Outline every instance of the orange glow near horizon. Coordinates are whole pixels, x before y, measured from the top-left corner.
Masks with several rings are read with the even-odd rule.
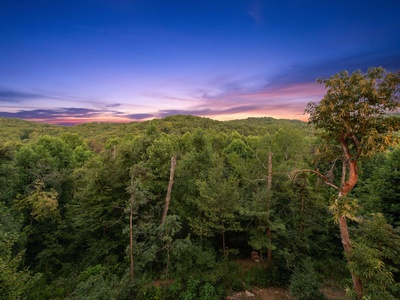
[[[123,118],[104,116],[106,117],[86,118],[76,118],[70,117],[51,119],[53,120],[43,119],[32,119],[28,120],[31,121],[48,124],[59,125],[76,125],[86,123],[100,122],[109,123],[127,123],[135,121],[127,118]]]
[[[87,118],[74,118],[70,117],[53,119],[52,120],[46,119],[41,119],[37,118],[27,120],[29,121],[47,124],[66,126],[70,126],[87,123],[92,123],[96,122],[103,123],[123,123],[138,122],[142,122],[154,119],[159,119],[157,117],[139,120],[137,120],[121,117],[117,117],[103,116],[105,117]],[[307,121],[309,117],[308,115],[304,115],[292,114],[282,111],[284,112],[266,113],[259,113],[255,112],[247,113],[239,113],[227,115],[225,114],[208,115],[192,115],[219,121],[227,121],[244,119],[251,118],[261,118],[268,117],[278,119],[289,119],[294,120]]]

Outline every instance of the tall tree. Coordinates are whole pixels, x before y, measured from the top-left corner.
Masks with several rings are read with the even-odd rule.
[[[134,277],[134,256],[133,252],[134,244],[134,230],[133,225],[134,217],[136,220],[139,213],[139,207],[144,204],[148,202],[147,190],[142,188],[141,185],[142,183],[150,178],[149,171],[143,163],[140,163],[133,166],[131,170],[131,178],[129,187],[127,189],[130,195],[128,210],[129,214],[129,228],[130,244],[129,248],[130,268],[130,276],[132,281]]]
[[[361,158],[370,156],[376,152],[380,152],[397,143],[398,137],[393,133],[400,128],[400,118],[389,113],[395,111],[400,107],[399,97],[400,87],[400,73],[390,73],[382,68],[371,68],[364,74],[360,71],[356,71],[350,75],[347,71],[343,71],[327,79],[318,79],[319,83],[324,84],[327,91],[323,99],[317,104],[312,102],[308,103],[306,110],[310,115],[309,122],[315,125],[328,146],[333,142],[337,145],[343,162],[342,179],[338,187],[338,194],[334,206],[335,215],[339,225],[342,242],[348,263],[352,261],[352,249],[346,219],[355,212],[348,210],[351,206],[348,198],[346,197],[356,184],[358,179],[358,163]],[[351,271],[354,289],[357,295],[357,299],[361,299],[363,294],[362,283],[355,273]]]
[[[240,196],[238,190],[238,180],[232,176],[228,176],[225,169],[223,157],[215,157],[213,162],[214,166],[209,170],[208,179],[198,180],[197,184],[200,196],[196,200],[196,207],[200,214],[195,216],[189,217],[189,223],[193,231],[199,235],[203,235],[209,237],[214,236],[216,232],[221,235],[222,249],[222,253],[225,258],[229,255],[228,248],[226,241],[226,233],[229,231],[240,231],[241,229],[238,220],[238,215]]]
[[[161,224],[165,224],[164,223],[167,217],[171,195],[174,178],[174,176],[176,165],[176,155],[171,158],[170,177],[168,187],[165,204],[161,221]]]

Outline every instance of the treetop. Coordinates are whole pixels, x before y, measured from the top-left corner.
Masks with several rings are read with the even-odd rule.
[[[319,83],[324,84],[327,92],[319,103],[309,102],[305,111],[310,114],[309,122],[315,125],[317,129],[320,129],[323,137],[329,140],[351,140],[357,149],[358,155],[368,156],[375,152],[381,151],[398,142],[398,136],[392,133],[400,129],[400,118],[394,114],[400,107],[400,72],[391,73],[381,67],[368,69],[365,74],[358,70],[349,75],[347,71],[340,72],[327,79],[317,79]]]

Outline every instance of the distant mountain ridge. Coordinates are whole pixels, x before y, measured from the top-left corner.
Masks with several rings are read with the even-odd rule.
[[[228,133],[234,131],[246,136],[255,135],[261,135],[275,132],[280,128],[284,128],[289,129],[294,127],[299,128],[309,128],[306,122],[297,120],[281,119],[276,119],[269,117],[252,118],[224,121],[213,120],[208,118],[189,115],[175,115],[159,119],[155,119],[142,122],[119,123],[107,122],[96,122],[86,123],[70,126],[55,125],[24,120],[20,119],[0,118],[0,142],[15,141],[23,142],[41,135],[45,135],[56,136],[66,132],[75,133],[86,139],[94,139],[98,138],[103,140],[106,137],[123,137],[127,135],[135,135],[144,133],[150,128],[168,134],[175,134],[179,135],[199,129]]]

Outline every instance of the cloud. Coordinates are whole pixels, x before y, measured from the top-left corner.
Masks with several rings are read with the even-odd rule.
[[[37,120],[37,119],[44,120],[48,120],[62,118],[66,117],[81,118],[90,118],[98,116],[104,113],[104,111],[100,111],[91,109],[83,108],[60,108],[58,109],[41,109],[27,110],[23,110],[16,112],[11,113],[9,112],[0,112],[0,117],[11,118],[19,118],[28,120],[32,119]]]
[[[311,101],[317,101],[323,97],[325,91],[323,85],[316,84],[316,79],[320,77],[328,78],[334,74],[342,70],[354,71],[359,69],[364,72],[371,66],[381,66],[391,71],[400,71],[400,53],[389,50],[385,52],[367,52],[362,55],[354,56],[345,56],[325,61],[292,65],[288,68],[277,73],[268,75],[260,74],[247,77],[238,77],[238,75],[228,75],[216,77],[201,83],[189,90],[185,90],[184,95],[178,93],[168,95],[162,92],[148,94],[144,95],[155,103],[161,103],[168,106],[164,109],[154,110],[148,108],[147,112],[142,107],[137,113],[123,110],[120,103],[110,103],[93,109],[83,107],[90,103],[79,98],[49,93],[17,91],[10,89],[0,89],[0,103],[18,103],[28,102],[32,100],[41,100],[52,99],[78,103],[77,107],[62,107],[47,109],[21,109],[16,112],[0,112],[0,117],[15,118],[58,124],[67,124],[100,121],[125,122],[134,120],[140,121],[180,114],[187,114],[204,117],[227,118],[240,118],[248,116],[264,116],[298,118],[304,119],[303,113],[307,103]],[[51,101],[45,103],[55,103]],[[89,104],[97,103],[93,101]]]
[[[295,82],[286,84],[282,83],[278,84],[274,82],[267,84],[266,81],[255,80],[256,84],[250,84],[244,80],[244,84],[240,85],[238,82],[228,83],[221,83],[220,87],[215,88],[209,92],[205,92],[201,97],[201,102],[196,109],[203,113],[216,114],[221,115],[222,113],[227,114],[249,113],[253,112],[258,114],[263,113],[269,115],[279,114],[282,115],[282,111],[284,110],[293,114],[302,114],[306,106],[309,101],[316,101],[322,98],[324,91],[323,86],[319,85],[314,81],[301,83]],[[213,108],[210,110],[201,110],[205,107]]]
[[[400,52],[387,49],[384,51],[367,52],[362,54],[338,57],[327,61],[303,64],[296,64],[280,73],[272,75],[269,79],[269,85],[280,87],[300,83],[315,82],[318,77],[328,78],[337,73],[344,70],[351,72],[358,70],[365,72],[371,67],[382,67],[392,72],[400,71]]]
[[[263,16],[262,14],[263,4],[261,1],[257,0],[252,2],[248,11],[248,15],[255,20],[256,23],[260,25],[261,24],[264,22]]]
[[[369,67],[378,66],[382,66],[390,71],[398,71],[400,68],[400,53],[387,51],[383,53],[379,52],[369,52],[362,55],[342,57],[330,60],[307,65],[299,64],[293,65],[289,68],[279,73],[264,77],[264,80],[260,80],[261,76],[256,76],[247,78],[235,79],[231,76],[221,77],[213,81],[217,84],[206,90],[205,88],[196,90],[204,92],[200,97],[201,102],[196,109],[190,110],[205,115],[220,114],[224,113],[229,114],[250,112],[261,113],[272,115],[284,112],[290,113],[294,115],[302,115],[307,103],[311,101],[317,101],[321,99],[325,93],[324,86],[316,83],[316,79],[321,77],[328,78],[338,72],[345,70],[352,72],[359,69],[365,72]],[[201,109],[205,107],[210,107],[211,109]]]
[[[198,116],[212,116],[224,114],[232,114],[240,112],[246,112],[251,111],[258,108],[255,106],[237,106],[228,108],[224,109],[212,108],[207,108],[199,109],[195,107],[187,109],[181,110],[176,109],[168,110],[162,110],[157,113],[157,116],[162,118],[165,117],[173,115],[182,114],[188,114]]]
[[[0,102],[9,102],[18,103],[31,99],[38,99],[47,98],[47,96],[41,94],[31,93],[22,92],[5,89],[4,90],[0,90]]]
[[[157,114],[148,114],[145,113],[141,114],[128,114],[124,116],[126,117],[133,120],[139,120],[137,121],[149,119],[157,117]]]
[[[124,112],[114,110],[94,109],[75,107],[62,107],[64,108],[22,110],[15,112],[0,112],[0,117],[7,118],[18,118],[26,120],[62,125],[71,125],[81,123],[92,122],[96,121],[103,122],[127,122],[131,120],[139,121],[146,119],[156,118],[158,114],[128,114]]]
[[[112,108],[119,107],[122,105],[118,103],[115,103],[113,104],[104,105],[108,108]]]
[[[63,102],[67,102],[82,103],[88,104],[89,103],[95,105],[99,103],[94,99],[89,100],[86,98],[78,97],[73,95],[69,95],[64,93],[60,93],[47,91],[31,92],[23,90],[16,90],[4,88],[0,88],[0,102],[16,103],[26,103],[34,101],[53,101],[50,103],[54,104],[55,101]],[[116,107],[121,104],[116,103],[110,105],[105,107]]]
[[[206,108],[192,107],[185,109],[172,109],[160,110],[153,113],[141,114],[129,114],[124,116],[127,118],[138,121],[155,118],[162,118],[174,115],[192,115],[196,116],[209,117],[226,114],[227,115],[231,114],[248,112],[253,111],[259,107],[255,106],[246,106],[240,105],[242,106],[237,106],[224,109],[216,108]]]

